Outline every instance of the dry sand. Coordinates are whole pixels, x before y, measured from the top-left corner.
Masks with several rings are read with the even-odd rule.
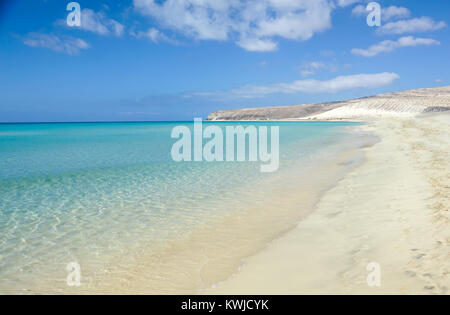
[[[381,140],[377,145],[365,149],[367,161],[347,175],[337,186],[326,193],[318,204],[315,212],[299,223],[297,227],[272,243],[264,250],[246,260],[241,270],[228,280],[202,293],[213,294],[306,294],[313,293],[336,294],[450,294],[450,112],[435,114],[428,114],[414,118],[386,118],[369,122],[364,128],[380,136]],[[372,287],[367,284],[368,271],[367,267],[373,261],[381,266],[381,287]]]

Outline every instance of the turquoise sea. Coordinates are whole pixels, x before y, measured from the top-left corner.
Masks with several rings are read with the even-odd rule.
[[[225,279],[237,269],[242,258],[252,254],[276,236],[288,229],[310,211],[315,199],[350,168],[359,162],[353,151],[364,143],[363,137],[352,130],[359,124],[340,122],[275,122],[245,123],[260,126],[280,126],[280,169],[274,173],[260,173],[260,162],[173,162],[170,154],[173,143],[171,132],[175,126],[183,125],[193,128],[193,122],[156,122],[152,123],[66,123],[44,124],[0,124],[0,293],[192,293]],[[68,287],[66,280],[68,273],[66,266],[73,261],[81,266],[81,287]],[[230,122],[203,122],[204,127],[213,124],[223,127],[238,124]]]

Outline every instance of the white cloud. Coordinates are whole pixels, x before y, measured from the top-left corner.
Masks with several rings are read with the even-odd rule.
[[[292,40],[308,40],[317,33],[322,32],[331,27],[331,13],[334,8],[334,2],[327,0],[267,0],[251,1],[229,0],[167,0],[163,3],[156,0],[133,0],[134,8],[140,13],[151,18],[158,23],[162,28],[174,30],[185,36],[200,40],[215,40],[222,41],[233,40],[241,47],[250,51],[271,51],[276,50],[278,45],[274,38],[279,37]]]
[[[326,66],[324,63],[316,61],[311,61],[313,62],[304,62],[301,66],[301,70],[300,72],[302,76],[307,76],[312,75],[316,73],[320,70],[326,68]]]
[[[408,19],[411,15],[411,12],[408,8],[395,6],[390,6],[381,9],[382,19],[383,26],[377,31],[381,34],[398,34],[413,33],[433,31],[446,27],[446,23],[443,21],[438,22],[429,17],[412,18]],[[369,13],[364,5],[358,5],[352,9],[352,15],[357,16],[367,16]],[[398,19],[404,19],[402,20],[396,20]]]
[[[443,80],[438,78],[438,79],[435,80],[435,83],[439,84],[445,82]]]
[[[248,51],[261,52],[266,52],[273,51],[277,50],[277,43],[269,39],[248,38],[244,38],[244,39],[239,40],[236,44],[242,48],[243,48]]]
[[[338,71],[340,67],[337,65],[333,63],[326,63],[318,61],[313,61],[309,62],[303,62],[299,68],[300,68],[300,74],[304,77],[310,76],[324,70],[329,72],[334,73]],[[350,65],[344,65],[343,67],[347,68]]]
[[[151,28],[145,32],[139,32],[137,33],[131,32],[131,35],[136,37],[139,38],[146,38],[150,40],[155,43],[164,42],[168,42],[173,44],[177,44],[178,42],[168,37],[163,33],[157,29],[155,28]]]
[[[437,30],[446,27],[446,23],[443,21],[437,22],[432,19],[428,17],[423,17],[419,18],[415,18],[407,20],[402,20],[385,24],[378,31],[383,34],[399,34],[410,33],[427,32]]]
[[[69,55],[74,55],[79,54],[81,50],[89,48],[89,44],[81,39],[71,37],[67,37],[61,38],[57,36],[52,34],[34,33],[29,33],[23,41],[25,45],[32,47],[38,47],[50,49],[57,52],[65,53]]]
[[[386,8],[382,8],[382,19],[385,21],[389,21],[396,18],[408,18],[411,14],[410,10],[404,7],[391,6]]]
[[[118,22],[112,19],[108,18],[104,12],[95,12],[90,9],[83,9],[81,12],[81,25],[79,28],[84,30],[93,32],[100,35],[107,35],[122,36],[124,32],[125,27]]]
[[[389,85],[399,78],[399,74],[386,72],[375,74],[361,74],[345,76],[340,76],[330,80],[300,80],[289,83],[282,83],[270,85],[264,85],[258,86],[252,85],[226,91],[198,92],[189,93],[184,97],[215,97],[213,96],[222,97],[249,98],[257,98],[272,94],[288,94],[311,93],[334,93],[346,90],[361,88],[376,88]]]
[[[366,10],[366,6],[362,5],[357,5],[359,6],[354,7],[352,11],[352,15],[360,17],[361,16],[368,15],[369,12]]]
[[[381,10],[382,17],[382,21],[390,21],[394,19],[403,18],[407,18],[409,17],[411,13],[409,9],[404,7],[390,6],[389,7],[383,8]],[[357,5],[352,11],[352,15],[357,16],[367,16],[370,12],[366,10],[366,6],[362,5]]]
[[[357,3],[361,2],[361,0],[338,0],[337,3],[339,6],[344,7]]]
[[[414,38],[412,35],[407,37],[402,37],[396,41],[386,40],[371,46],[367,49],[352,49],[352,54],[360,55],[366,57],[373,57],[381,53],[391,52],[399,48],[406,47],[412,47],[422,45],[428,46],[433,45],[440,45],[440,42],[436,40],[427,38]]]

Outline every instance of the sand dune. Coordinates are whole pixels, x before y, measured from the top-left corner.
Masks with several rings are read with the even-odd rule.
[[[412,90],[339,102],[315,104],[275,107],[256,108],[236,110],[218,111],[212,113],[208,116],[208,120],[278,120],[282,119],[321,120],[364,119],[369,118],[392,117],[413,117],[428,112],[440,112],[450,110],[450,86],[446,87]]]
[[[438,112],[450,110],[450,87],[442,88],[414,90],[375,96],[368,98],[349,101],[337,108],[329,111],[305,117],[307,119],[356,119],[390,117],[412,117],[429,112]]]

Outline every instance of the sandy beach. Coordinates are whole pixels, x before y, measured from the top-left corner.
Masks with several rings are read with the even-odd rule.
[[[371,119],[361,128],[380,137],[380,142],[368,148],[364,148],[366,160],[362,165],[355,169],[322,197],[314,212],[299,223],[296,228],[268,245],[266,249],[244,260],[240,271],[227,280],[202,293],[209,294],[431,294],[449,294],[450,287],[450,112],[425,114],[415,117]],[[380,286],[369,286],[367,280],[372,271],[367,269],[372,262],[380,267]]]

